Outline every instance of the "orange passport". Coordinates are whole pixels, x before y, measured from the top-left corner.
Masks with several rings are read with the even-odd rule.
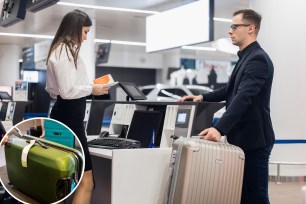
[[[115,85],[119,83],[120,82],[115,82],[112,77],[111,74],[106,74],[108,75],[105,75],[95,79],[94,81],[93,79],[94,84],[102,84],[110,87]]]
[[[94,79],[94,84],[106,84],[113,83],[114,81],[111,75],[110,74],[106,74],[108,75],[105,75],[101,77]]]

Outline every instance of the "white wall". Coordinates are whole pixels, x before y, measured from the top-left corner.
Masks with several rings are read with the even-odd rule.
[[[274,128],[277,139],[306,139],[306,106],[306,67],[305,63],[306,51],[306,15],[305,11],[306,5],[306,0],[300,0],[291,1],[283,0],[250,0],[250,7],[263,15],[261,30],[259,34],[258,41],[271,57],[275,68],[271,102],[271,115]],[[306,144],[276,144],[272,152],[271,160],[278,161],[293,161],[306,162]],[[287,167],[282,167],[283,175],[306,175],[306,167]]]
[[[163,67],[163,55],[159,53],[146,53],[145,51],[145,47],[133,46],[128,46],[112,44],[110,50],[109,58],[107,63],[103,64],[103,66],[124,67],[131,68],[129,67],[138,68],[149,68],[162,69]]]
[[[20,47],[16,45],[9,45],[1,44],[0,47],[0,85],[13,86],[19,75],[19,59]]]
[[[90,81],[96,78],[95,75],[95,60],[96,56],[95,49],[95,44],[94,40],[96,36],[96,23],[95,19],[92,18],[92,25],[88,34],[87,35],[87,40],[82,43],[82,46],[80,52],[80,56],[84,62],[85,65],[87,69],[87,74]]]
[[[178,52],[174,52],[172,53],[165,53],[164,56],[162,63],[163,63],[163,68],[159,73],[158,71],[157,79],[157,83],[168,83],[169,80],[167,78],[167,72],[169,67],[179,67],[180,65],[180,53]]]
[[[112,51],[110,52],[109,61],[104,66],[124,67],[143,68],[150,68],[161,69],[162,67],[162,62],[163,56],[159,54],[147,54],[143,52],[128,52],[116,51]]]

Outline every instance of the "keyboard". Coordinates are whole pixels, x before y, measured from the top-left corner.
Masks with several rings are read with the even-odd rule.
[[[139,141],[125,138],[105,137],[107,138],[99,138],[89,141],[88,142],[88,146],[91,147],[97,148],[112,149],[128,149],[139,148],[141,147],[141,143]]]

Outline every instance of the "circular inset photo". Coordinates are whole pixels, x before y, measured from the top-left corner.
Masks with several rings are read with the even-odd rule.
[[[84,169],[84,154],[82,146],[79,140],[73,132],[64,124],[55,120],[47,118],[32,118],[19,123],[6,132],[1,141],[0,152],[0,157],[3,163],[0,167],[0,176],[2,185],[9,194],[20,202],[33,204],[38,203],[58,203],[64,200],[75,191],[83,175]]]

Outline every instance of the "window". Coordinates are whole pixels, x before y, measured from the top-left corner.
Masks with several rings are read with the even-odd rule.
[[[152,88],[148,88],[146,89],[142,89],[141,91],[146,95],[147,95],[154,89]]]
[[[173,97],[177,98],[177,96],[181,97],[189,94],[186,93],[186,92],[180,89],[175,89],[171,88],[173,89],[164,89],[160,90],[160,93],[159,91],[158,96],[169,97]]]
[[[189,89],[192,93],[194,95],[198,95],[210,92],[208,90],[194,89]]]

